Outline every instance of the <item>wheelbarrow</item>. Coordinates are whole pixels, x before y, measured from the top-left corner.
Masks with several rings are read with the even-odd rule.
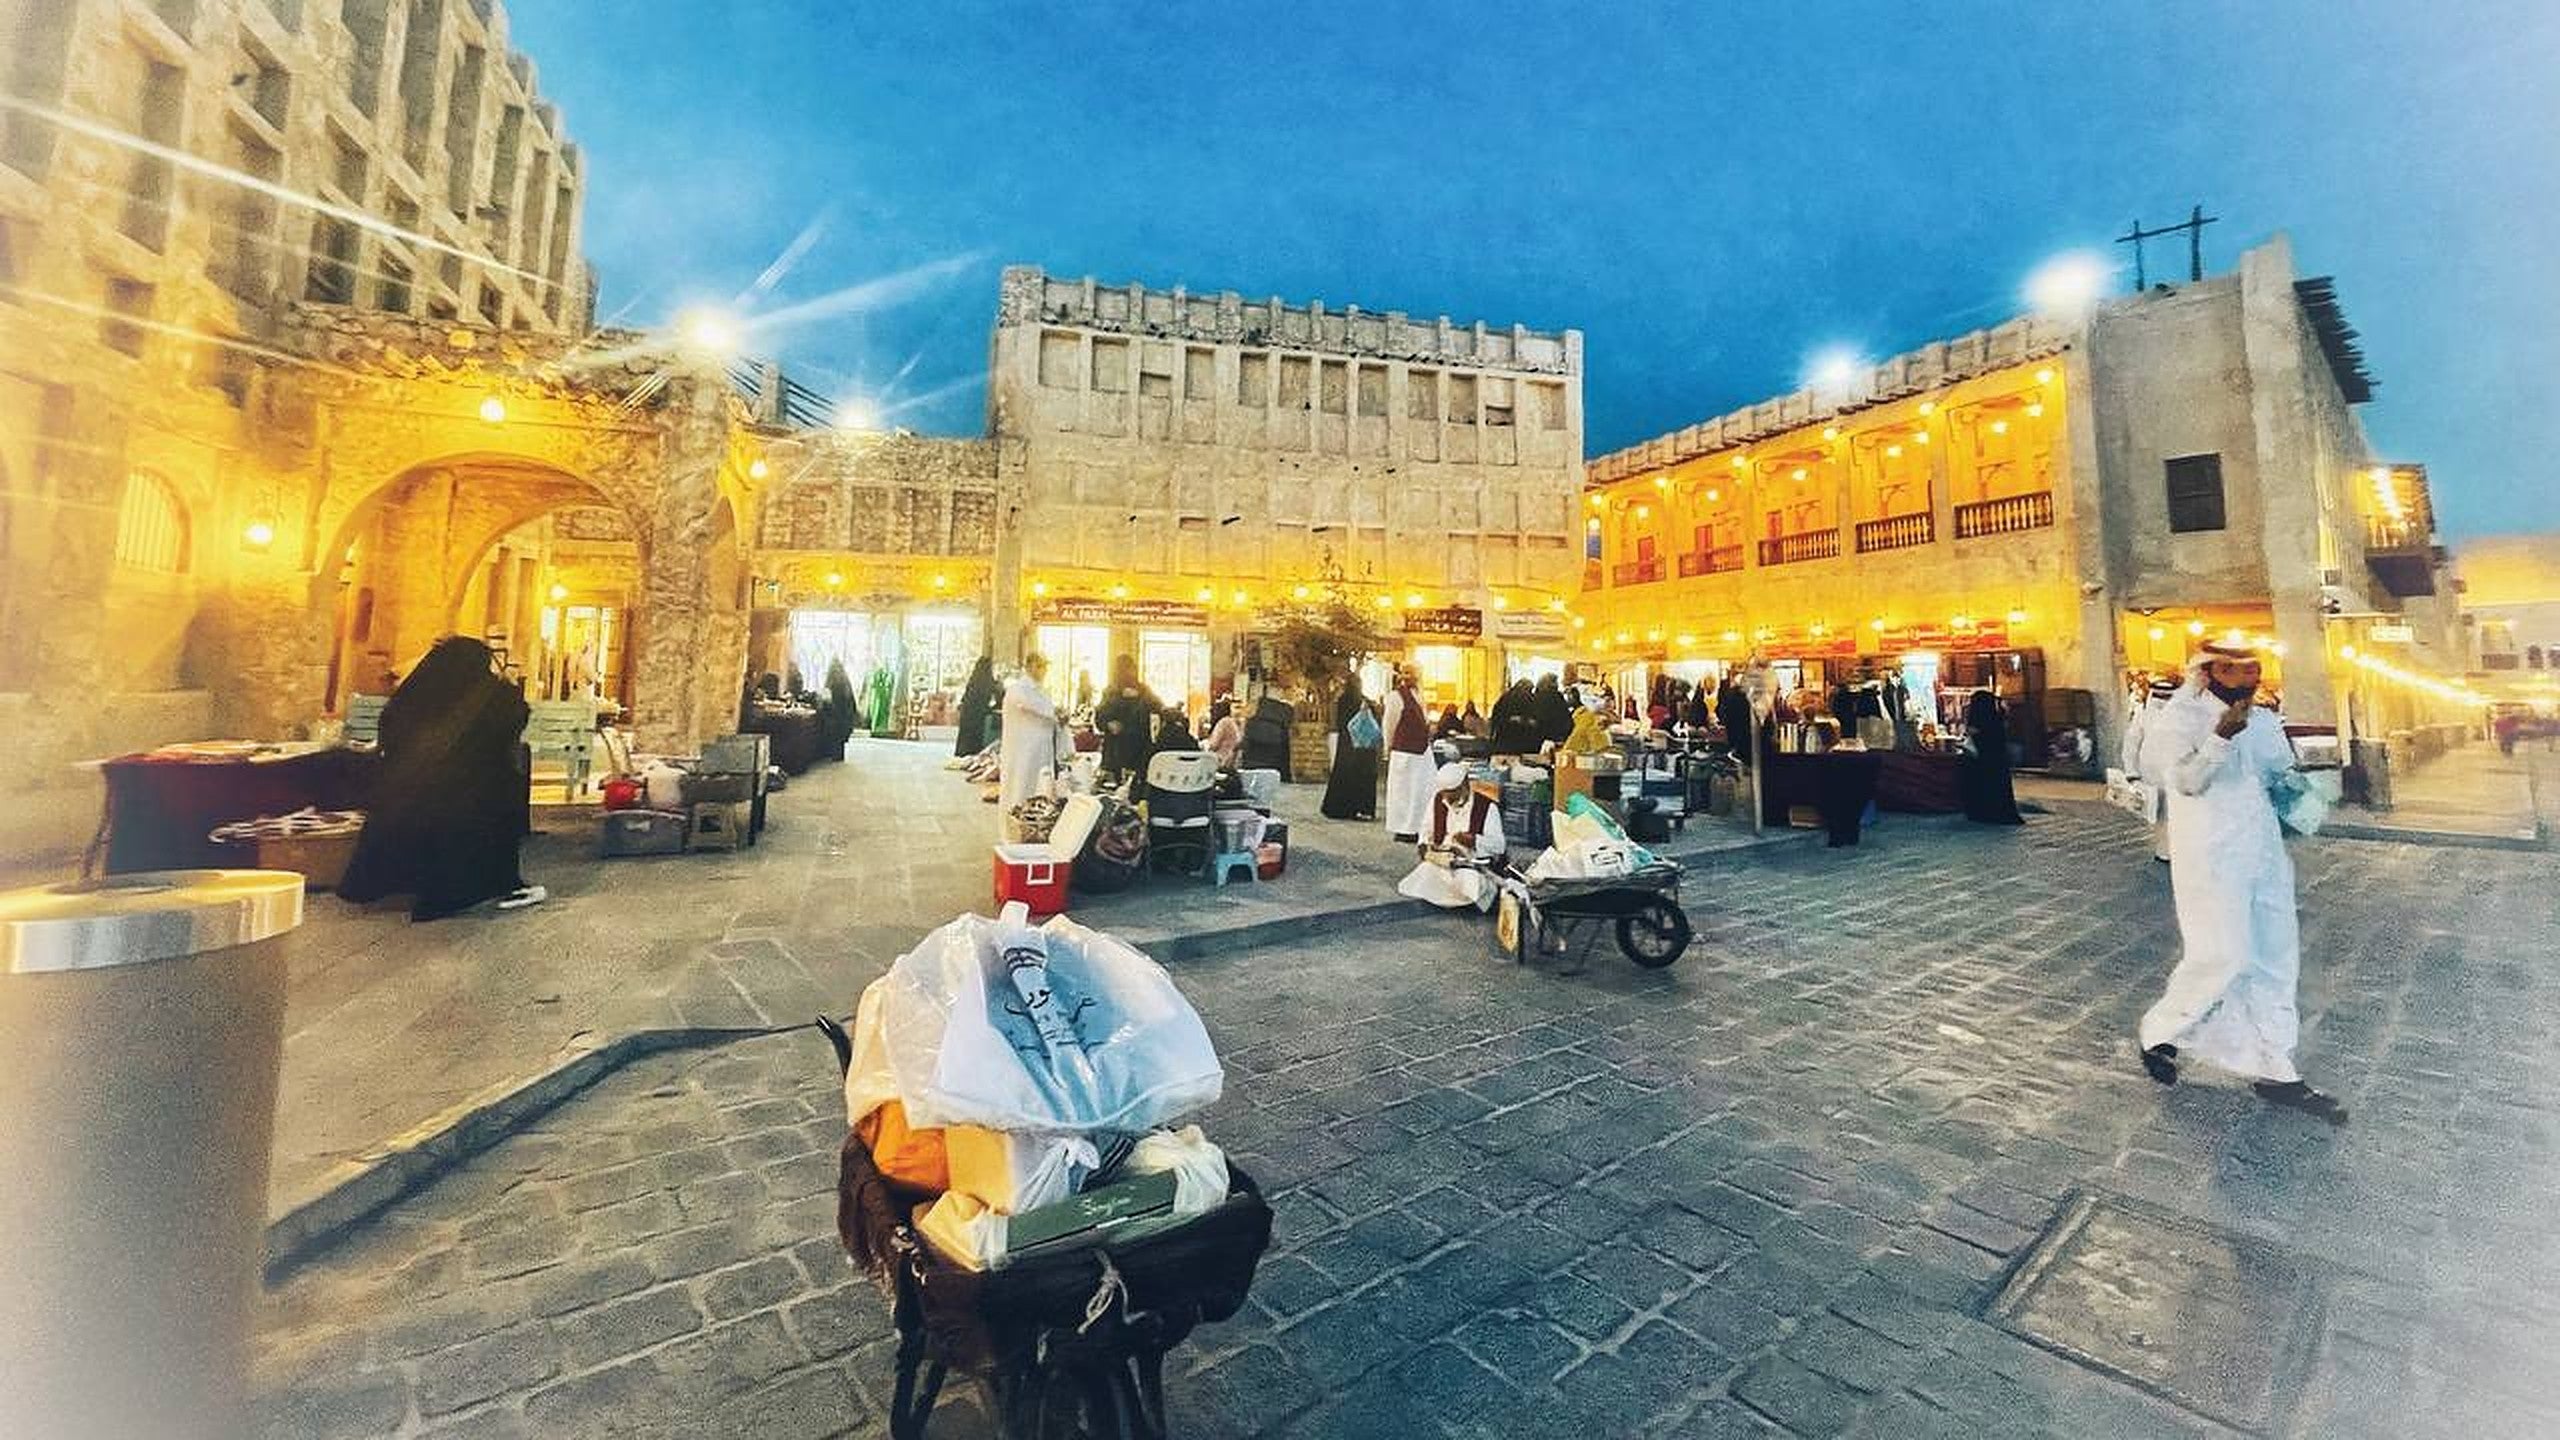
[[[1660,970],[1684,955],[1693,937],[1692,925],[1679,902],[1680,866],[1668,861],[1655,861],[1623,875],[1580,879],[1530,879],[1505,862],[1484,868],[1497,887],[1495,935],[1499,952],[1523,964],[1535,956],[1561,957],[1567,970],[1583,969],[1602,940],[1613,936],[1619,950],[1638,966]]]
[[[915,1218],[937,1196],[890,1179],[878,1170],[866,1145],[849,1134],[840,1154],[838,1236],[849,1254],[880,1286],[898,1332],[888,1429],[893,1440],[921,1440],[946,1380],[955,1371],[979,1386],[1004,1440],[1165,1440],[1162,1359],[1200,1323],[1226,1320],[1242,1306],[1270,1234],[1272,1215],[1251,1178],[1230,1164],[1230,1190],[1223,1204],[1169,1227],[1054,1252],[1022,1256],[992,1270],[972,1270],[947,1258],[917,1232]],[[837,1022],[822,1016],[816,1023],[849,1067],[851,1039]]]

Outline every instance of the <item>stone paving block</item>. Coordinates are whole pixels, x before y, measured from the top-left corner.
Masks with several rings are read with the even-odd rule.
[[[1404,1209],[1385,1210],[1353,1223],[1346,1232],[1347,1242],[1399,1261],[1415,1259],[1441,1244],[1443,1233],[1440,1227]]]
[[[1749,1296],[1727,1290],[1713,1280],[1668,1307],[1668,1317],[1729,1354],[1749,1355],[1777,1338],[1784,1332],[1785,1318]]]
[[[654,1352],[655,1366],[670,1388],[704,1405],[706,1412],[763,1381],[804,1363],[804,1355],[777,1313],[765,1313],[688,1335]]]
[[[1276,1317],[1284,1319],[1303,1313],[1342,1295],[1346,1286],[1297,1256],[1266,1257],[1257,1268],[1251,1300]]]
[[[1452,1339],[1519,1388],[1533,1388],[1552,1379],[1581,1354],[1581,1345],[1541,1316],[1516,1309],[1504,1309],[1470,1320],[1455,1332]]]
[[[451,1348],[419,1357],[413,1394],[420,1416],[437,1416],[507,1393],[526,1389],[560,1372],[561,1348],[547,1327],[535,1321],[503,1329]]]
[[[502,1287],[481,1287],[425,1303],[399,1308],[386,1315],[375,1337],[374,1352],[378,1359],[393,1360],[453,1346],[505,1326],[517,1318],[522,1293]]]
[[[651,1361],[643,1357],[578,1375],[534,1392],[523,1402],[525,1424],[539,1435],[564,1440],[645,1435],[677,1425],[690,1408],[684,1398],[668,1391]]]
[[[640,1255],[662,1279],[681,1278],[753,1258],[764,1252],[751,1223],[733,1218],[659,1235],[642,1244]]]
[[[1712,1224],[1690,1212],[1665,1205],[1643,1215],[1629,1226],[1629,1238],[1695,1273],[1709,1272],[1748,1244],[1739,1235]]]
[[[1716,1181],[1683,1196],[1673,1197],[1675,1203],[1711,1222],[1745,1236],[1755,1236],[1784,1220],[1789,1212],[1761,1197]]]
[[[805,1289],[805,1282],[787,1255],[769,1254],[747,1264],[713,1272],[697,1281],[701,1306],[713,1321],[727,1320],[774,1307]]]
[[[1830,1314],[1811,1318],[1781,1346],[1784,1354],[1807,1368],[1867,1393],[1892,1390],[1906,1381],[1927,1358],[1924,1352]]]
[[[340,1437],[391,1433],[400,1426],[410,1410],[409,1386],[399,1372],[387,1369],[324,1374],[286,1391],[261,1394],[252,1413],[258,1434],[266,1440],[335,1440]]]
[[[1863,1401],[1856,1391],[1834,1380],[1815,1373],[1783,1357],[1771,1357],[1755,1363],[1733,1383],[1735,1397],[1785,1428],[1791,1434],[1805,1438],[1845,1434],[1858,1418]]]
[[[1695,1273],[1670,1264],[1639,1248],[1629,1239],[1623,1238],[1597,1247],[1578,1261],[1571,1272],[1637,1310],[1650,1310],[1690,1288]]]
[[[1536,1312],[1588,1342],[1606,1340],[1638,1312],[1620,1298],[1577,1275],[1570,1273],[1539,1282],[1528,1296]]]
[[[564,1352],[571,1366],[581,1369],[633,1353],[700,1328],[703,1318],[691,1296],[678,1284],[609,1303],[583,1313],[566,1330]]]
[[[1336,1388],[1389,1360],[1409,1347],[1388,1328],[1359,1309],[1346,1305],[1335,1305],[1321,1309],[1281,1333],[1280,1341],[1298,1367],[1320,1384]]]

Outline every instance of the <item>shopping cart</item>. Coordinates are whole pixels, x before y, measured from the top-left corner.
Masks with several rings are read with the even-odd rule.
[[[1015,1440],[1091,1437],[1095,1440],[1163,1440],[1166,1435],[1161,1375],[1163,1359],[1198,1323],[1226,1320],[1242,1306],[1270,1233],[1272,1215],[1251,1178],[1234,1166],[1225,1203],[1174,1225],[1137,1236],[1022,1257],[993,1270],[973,1271],[946,1258],[916,1231],[914,1216],[936,1197],[883,1176],[860,1138],[848,1136],[840,1155],[838,1234],[847,1251],[881,1286],[898,1333],[889,1433],[893,1440],[922,1440],[945,1381],[953,1370],[980,1385],[999,1436]],[[847,1065],[851,1040],[834,1020],[816,1022]]]
[[[1583,969],[1603,937],[1613,937],[1619,950],[1640,967],[1660,970],[1685,954],[1694,933],[1679,900],[1680,866],[1658,859],[1623,875],[1577,879],[1531,879],[1503,861],[1483,868],[1498,887],[1495,930],[1497,945],[1502,954],[1522,964],[1537,956],[1560,958],[1566,970]]]

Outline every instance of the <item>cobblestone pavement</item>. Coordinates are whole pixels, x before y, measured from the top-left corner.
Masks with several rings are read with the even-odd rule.
[[[2265,1365],[2267,1431],[2295,1436],[2560,1434],[2560,1215],[2553,1211],[2560,920],[2547,856],[2317,840],[2299,848],[2306,929],[2304,1069],[2357,1107],[2344,1132],[2262,1108],[2243,1088],[2144,1081],[2127,1038],[2171,951],[2166,883],[2130,822],[2095,805],[2067,805],[2015,832],[1900,821],[1854,852],[1790,849],[1732,859],[1690,885],[1700,944],[1666,973],[1608,961],[1569,977],[1501,966],[1466,921],[1432,919],[1183,965],[1176,973],[1221,1042],[1230,1082],[1208,1125],[1272,1194],[1278,1229],[1245,1313],[1198,1332],[1167,1368],[1179,1436],[2226,1434],[2202,1415],[2012,1334],[1986,1307],[2072,1196],[2099,1193],[2256,1238],[2310,1279],[2273,1310],[2251,1311],[2205,1243],[2096,1285],[2096,1314],[2120,1345],[2167,1354],[2185,1322],[2242,1342],[2208,1382]],[[620,1073],[411,1200],[271,1292],[260,1379],[269,1435],[880,1434],[890,1368],[885,1308],[831,1239],[833,1151],[843,1128],[831,1057],[811,1034],[657,1058]],[[936,1434],[985,1433],[967,1396],[947,1400]],[[2164,1360],[2160,1390],[2196,1394]]]

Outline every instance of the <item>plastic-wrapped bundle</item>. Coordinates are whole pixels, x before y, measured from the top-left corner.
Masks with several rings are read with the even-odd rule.
[[[962,916],[935,931],[864,991],[855,1031],[855,1051],[846,1084],[848,1117],[858,1119],[890,1099],[902,1100],[908,1122],[919,1127],[970,1124],[1000,1130],[1044,1133],[1137,1132],[1171,1123],[1217,1099],[1224,1075],[1201,1021],[1162,968],[1126,942],[1059,917],[1034,930],[1019,905],[1008,905],[1004,919]]]

